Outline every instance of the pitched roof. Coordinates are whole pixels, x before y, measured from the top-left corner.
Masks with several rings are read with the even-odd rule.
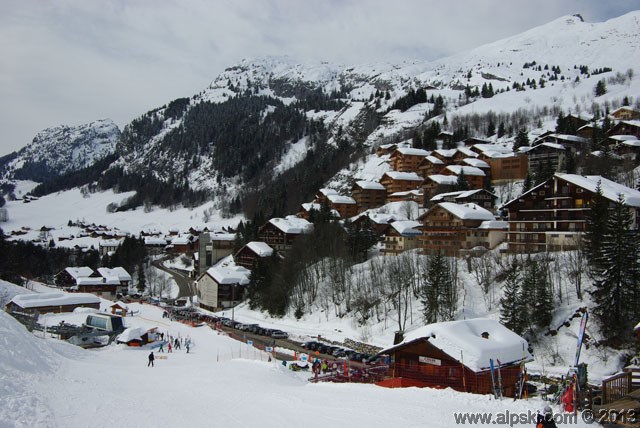
[[[332,195],[327,195],[328,200],[332,203],[335,204],[356,204],[356,201],[352,198],[348,196],[346,196],[335,194],[330,194]]]
[[[291,215],[284,218],[273,218],[268,221],[283,232],[290,234],[299,234],[308,233],[313,229],[313,224],[304,219]]]
[[[508,228],[508,223],[507,221],[495,220],[490,220],[486,221],[483,221],[478,228],[479,229],[502,229],[507,230]]]
[[[87,277],[91,276],[94,272],[90,267],[84,266],[82,267],[69,267],[65,268],[65,270],[72,278],[76,279],[82,277]]]
[[[238,266],[215,266],[207,269],[207,274],[213,278],[218,284],[235,284],[246,285],[250,283],[249,279],[250,271],[244,267]]]
[[[273,249],[267,244],[263,242],[257,241],[251,241],[245,245],[250,249],[256,254],[261,257],[270,257],[273,253]]]
[[[429,156],[431,152],[421,149],[414,148],[408,147],[400,147],[395,150],[395,151],[400,153],[404,155],[420,156],[424,157]]]
[[[531,361],[532,357],[528,350],[527,341],[495,320],[484,318],[462,320],[437,323],[428,325],[407,333],[401,343],[383,351],[385,353],[419,340],[426,340],[433,345],[471,369],[475,371],[482,371],[490,367],[490,359],[499,360],[502,365],[518,362],[522,360]],[[483,338],[483,333],[488,333],[487,338]]]
[[[469,148],[465,147],[459,147],[458,146],[457,151],[461,153],[467,157],[471,157],[475,158],[478,157],[478,153],[475,152]]]
[[[440,149],[436,150],[432,153],[436,153],[443,157],[448,158],[455,156],[457,149]]]
[[[68,305],[91,304],[100,303],[100,298],[94,294],[86,293],[67,293],[60,291],[55,292],[15,295],[11,301],[23,308],[29,308],[47,306],[61,306]]]
[[[452,175],[447,175],[435,174],[433,175],[429,175],[427,178],[438,184],[445,185],[454,185],[456,184],[458,179],[457,177]]]
[[[512,149],[498,144],[485,144],[479,143],[481,144],[477,144],[473,145],[473,147],[484,154],[487,152],[504,153],[512,153]]]
[[[319,192],[325,196],[334,195],[340,194],[336,190],[328,188],[322,188],[318,190],[320,191]]]
[[[466,164],[473,167],[480,168],[490,168],[489,163],[488,165],[485,161],[475,158],[464,158],[463,161]]]
[[[449,202],[442,202],[437,205],[448,211],[453,215],[463,220],[495,220],[495,216],[489,211],[474,203],[460,204]]]
[[[442,200],[447,197],[453,197],[456,199],[462,199],[467,198],[479,192],[484,192],[488,193],[493,196],[497,196],[484,189],[473,189],[471,190],[467,190],[451,192],[443,193],[436,195],[429,200],[435,202]]]
[[[386,190],[384,186],[378,182],[360,180],[362,181],[358,181],[354,184],[356,185],[362,189],[367,190]]]
[[[384,173],[384,175],[386,175],[390,177],[390,178],[394,180],[413,181],[422,181],[422,177],[421,177],[417,174],[413,172],[403,172],[393,171],[389,171]]]
[[[433,164],[442,165],[445,163],[440,159],[434,156],[431,155],[424,158],[428,161]]]
[[[112,276],[108,277],[85,277],[76,279],[76,286],[85,285],[120,285],[120,279],[116,276]]]
[[[132,279],[131,275],[122,267],[106,268],[98,268],[98,273],[103,277],[117,277],[121,281],[131,281]]]
[[[617,201],[620,194],[624,196],[627,206],[640,207],[640,191],[633,189],[610,180],[600,176],[583,176],[575,174],[571,174],[555,173],[556,176],[577,186],[581,187],[595,193],[599,182],[601,185],[601,189],[604,197],[612,201]]]
[[[405,236],[417,236],[423,233],[417,228],[422,225],[419,221],[404,220],[399,221],[395,221],[389,224],[391,227],[397,231],[400,235]]]
[[[467,176],[486,176],[485,172],[479,168],[472,166],[450,165],[444,168],[454,173],[455,175],[459,175],[463,174]]]

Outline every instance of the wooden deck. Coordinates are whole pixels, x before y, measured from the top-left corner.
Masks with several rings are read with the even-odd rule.
[[[615,426],[629,427],[636,428],[640,428],[640,389],[636,389],[628,394],[610,403],[596,406],[593,407],[593,411],[596,421],[607,422]]]

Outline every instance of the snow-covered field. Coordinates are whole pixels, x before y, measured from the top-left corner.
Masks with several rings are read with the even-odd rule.
[[[329,426],[373,427],[395,426],[410,427],[450,427],[455,425],[454,412],[492,413],[497,418],[499,413],[537,411],[546,405],[539,398],[526,401],[496,400],[492,397],[424,388],[388,389],[371,385],[349,384],[312,384],[307,382],[308,373],[289,371],[277,361],[268,362],[265,354],[205,327],[194,328],[162,318],[162,309],[147,305],[131,304],[136,316],[126,318],[126,325],[134,327],[158,327],[162,332],[191,339],[196,344],[188,355],[183,349],[170,353],[156,353],[155,367],[146,367],[149,350],[116,345],[94,350],[84,350],[49,337],[43,338],[30,333],[5,312],[0,313],[0,427],[136,427],[217,426],[240,427],[256,426],[275,427],[294,425],[325,428]],[[576,426],[587,426],[580,421]]]

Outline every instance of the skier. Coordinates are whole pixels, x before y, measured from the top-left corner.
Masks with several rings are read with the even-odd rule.
[[[186,353],[189,353],[190,347],[190,342],[188,339],[185,343],[186,351]]]
[[[172,346],[170,341],[168,344],[168,353],[172,353]]]
[[[159,352],[164,352],[164,343],[162,340],[160,343]]]
[[[155,358],[153,352],[151,352],[148,357],[148,366],[154,367],[154,360]]]
[[[553,413],[551,407],[547,405],[543,410],[543,414],[538,413],[537,417],[537,421],[536,428],[557,428],[556,424],[553,417]]]

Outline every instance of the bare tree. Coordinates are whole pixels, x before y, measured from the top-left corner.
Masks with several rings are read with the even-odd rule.
[[[473,276],[483,293],[484,300],[488,310],[492,310],[495,299],[493,287],[496,270],[496,261],[493,254],[490,252],[485,252],[484,254],[478,257],[468,257],[467,262],[469,273]]]

